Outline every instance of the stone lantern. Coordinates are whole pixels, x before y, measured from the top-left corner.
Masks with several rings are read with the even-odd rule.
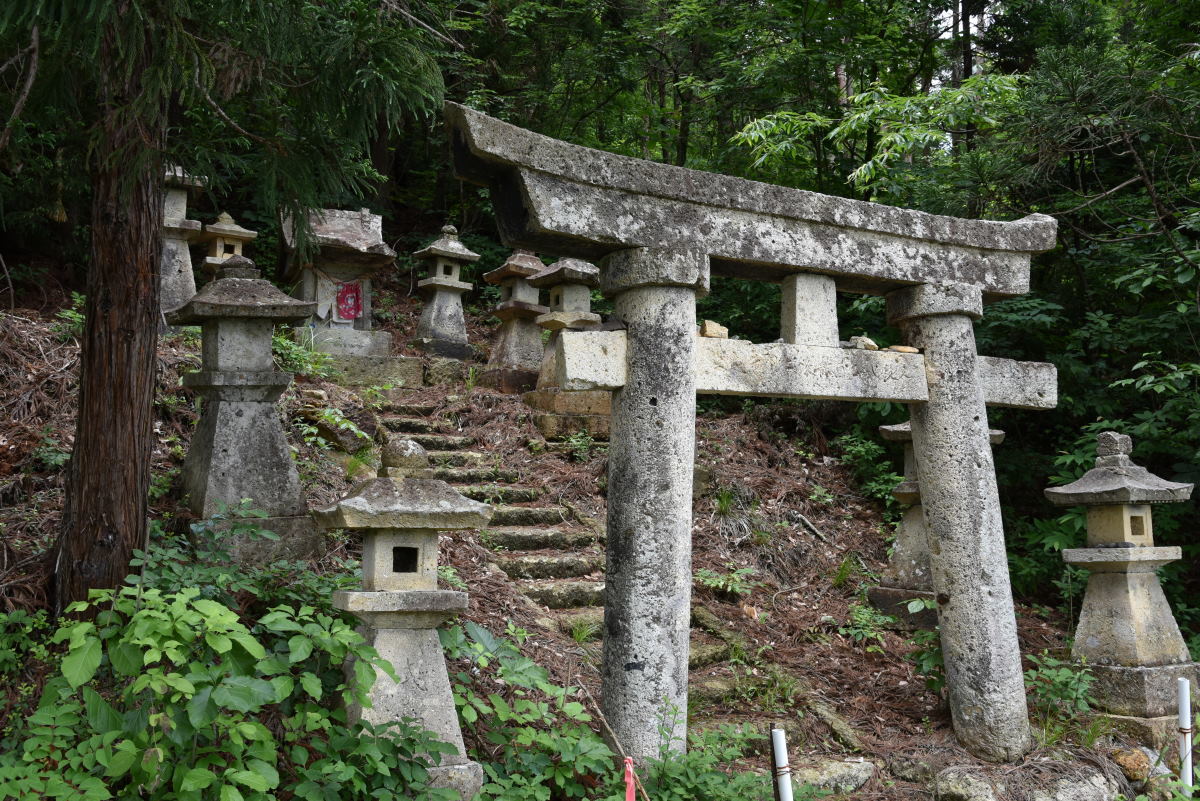
[[[490,506],[465,498],[442,480],[380,478],[364,481],[336,505],[313,514],[320,526],[356,532],[363,538],[363,588],[358,591],[336,591],[332,599],[335,608],[352,613],[364,623],[360,630],[369,643],[394,669],[397,681],[378,670],[369,695],[371,708],[352,707],[348,710],[351,720],[363,719],[377,725],[410,717],[458,750],[456,754],[443,756],[441,764],[430,769],[433,786],[455,788],[463,801],[471,800],[482,786],[482,767],[467,759],[436,626],[467,608],[467,593],[437,589],[438,531],[483,528],[493,516]]]
[[[206,273],[216,274],[224,261],[234,256],[243,256],[244,245],[254,240],[258,234],[237,224],[227,212],[222,212],[214,223],[207,224],[199,241],[208,242],[208,254],[203,264]]]
[[[197,292],[189,245],[200,238],[202,225],[199,221],[186,218],[189,196],[204,186],[204,182],[185,173],[179,167],[168,167],[166,171],[161,254],[160,259],[160,307],[164,313],[181,306]]]
[[[280,555],[299,556],[315,544],[314,531],[302,496],[299,478],[275,403],[292,379],[291,374],[275,370],[270,342],[275,323],[289,323],[312,314],[313,304],[294,300],[260,277],[252,262],[244,257],[234,255],[223,261],[217,279],[207,284],[182,307],[166,315],[171,325],[199,324],[202,328],[202,369],[183,376],[183,384],[196,390],[204,400],[201,415],[182,469],[182,480],[192,513],[207,518],[224,506],[235,506],[245,497],[268,517],[255,522],[281,536],[279,543],[270,545]],[[240,543],[235,547],[242,559],[258,561],[266,543]]]
[[[594,265],[574,258],[562,258],[529,280],[530,285],[549,292],[549,311],[536,317],[537,324],[551,332],[545,346],[536,388],[522,396],[526,404],[542,412],[534,417],[535,425],[547,439],[562,438],[584,430],[597,439],[608,439],[611,408],[611,393],[603,390],[563,391],[558,385],[556,358],[556,345],[563,329],[582,330],[596,327],[602,318],[591,310],[591,290],[599,285],[599,271]]]
[[[907,421],[899,424],[879,426],[882,439],[904,443],[904,479],[892,491],[893,498],[906,507],[897,528],[891,556],[880,576],[880,584],[868,590],[868,599],[877,609],[897,619],[897,627],[904,629],[933,628],[937,623],[936,608],[927,608],[911,613],[907,607],[909,601],[920,599],[932,601],[934,597],[928,536],[921,501],[920,479],[912,438],[911,423]],[[1004,442],[1004,431],[989,429],[989,439],[993,446]]]
[[[517,249],[501,267],[485,274],[483,279],[501,287],[501,299],[492,314],[502,321],[486,370],[479,379],[481,385],[494,387],[505,394],[532,390],[536,385],[543,355],[541,331],[535,320],[541,315],[550,312],[548,308],[539,304],[539,289],[531,284],[529,279],[547,268],[531,251]]]
[[[461,270],[464,265],[477,262],[481,256],[467,249],[459,240],[455,226],[447,225],[442,228],[442,236],[426,247],[414,253],[414,257],[427,263],[428,277],[418,282],[418,287],[425,296],[425,305],[417,328],[415,346],[435,355],[464,360],[473,354],[468,342],[461,295],[474,286],[461,280]]]
[[[1064,561],[1090,572],[1072,650],[1072,660],[1086,664],[1096,678],[1091,691],[1096,705],[1126,729],[1158,745],[1166,743],[1175,724],[1176,678],[1196,679],[1196,669],[1158,580],[1157,568],[1181,558],[1181,548],[1154,546],[1151,505],[1186,501],[1194,485],[1163,480],[1130,461],[1131,437],[1113,432],[1099,434],[1095,467],[1073,483],[1045,490],[1046,497],[1055,505],[1087,507],[1087,548],[1063,550]]]

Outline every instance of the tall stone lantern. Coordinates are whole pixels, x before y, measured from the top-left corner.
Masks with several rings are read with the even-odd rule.
[[[1162,589],[1156,569],[1181,558],[1181,548],[1154,546],[1152,505],[1186,501],[1194,485],[1163,480],[1131,461],[1131,437],[1113,432],[1099,434],[1095,467],[1070,485],[1044,490],[1049,501],[1060,506],[1082,505],[1087,508],[1087,548],[1063,550],[1063,560],[1090,572],[1074,641],[1071,658],[1090,667],[1096,679],[1091,690],[1097,706],[1125,728],[1160,746],[1168,742],[1175,720],[1176,678],[1196,679],[1196,669]]]
[[[501,293],[500,301],[493,311],[493,315],[502,321],[486,370],[480,377],[480,385],[495,387],[504,393],[516,393],[533,389],[536,385],[543,355],[542,332],[535,319],[551,310],[539,304],[540,291],[528,280],[547,268],[530,250],[517,249],[502,266],[485,274],[484,280],[500,287]]]
[[[464,246],[459,239],[457,229],[450,224],[442,228],[442,236],[426,247],[414,253],[414,257],[427,263],[428,277],[418,282],[418,287],[425,296],[425,305],[417,328],[415,346],[432,354],[461,360],[469,358],[473,354],[468,342],[461,295],[473,288],[472,284],[461,280],[462,267],[480,260],[480,256]]]
[[[199,221],[187,219],[187,209],[189,197],[205,185],[203,181],[187,174],[180,167],[168,167],[166,171],[163,213],[162,246],[160,258],[160,307],[164,313],[182,305],[196,293],[196,286],[189,245],[200,238],[202,226]]]
[[[298,473],[287,442],[276,401],[291,382],[292,374],[275,370],[271,342],[274,324],[293,322],[311,315],[314,304],[295,300],[260,278],[253,262],[239,255],[223,260],[218,276],[181,307],[165,315],[169,324],[202,326],[202,370],[184,375],[183,384],[196,390],[203,399],[201,415],[182,468],[182,479],[192,513],[202,517],[211,516],[223,506],[235,506],[245,497],[269,517],[255,522],[281,536],[277,545],[237,543],[238,556],[250,562],[276,555],[302,556],[315,544],[314,530],[302,496]]]
[[[361,483],[336,505],[313,514],[319,526],[357,532],[363,539],[363,589],[356,591],[336,591],[333,598],[334,607],[354,614],[364,625],[359,629],[369,643],[395,669],[396,682],[379,670],[369,694],[371,708],[351,707],[348,715],[377,725],[409,717],[457,749],[457,754],[443,756],[441,764],[430,770],[433,786],[455,788],[463,801],[471,800],[482,786],[482,767],[467,758],[436,626],[467,608],[467,593],[437,589],[438,531],[484,528],[491,519],[490,506],[468,499],[441,480],[377,478]]]

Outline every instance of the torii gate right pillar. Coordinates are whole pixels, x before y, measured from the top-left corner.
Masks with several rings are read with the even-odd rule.
[[[925,284],[897,290],[888,295],[888,319],[902,330],[907,343],[923,350],[929,401],[911,404],[913,445],[922,481],[922,506],[929,537],[931,565],[954,728],[961,743],[974,754],[997,761],[1013,761],[1028,751],[1032,746],[1000,508],[973,325],[983,314],[980,288],[961,284]]]

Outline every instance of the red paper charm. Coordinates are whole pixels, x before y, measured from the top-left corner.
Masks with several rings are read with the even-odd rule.
[[[338,318],[344,320],[354,320],[362,315],[362,290],[359,282],[350,282],[337,285],[336,308]]]

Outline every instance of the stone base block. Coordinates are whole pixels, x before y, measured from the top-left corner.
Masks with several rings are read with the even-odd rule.
[[[541,414],[534,416],[534,424],[546,439],[550,440],[559,439],[564,439],[576,433],[586,431],[593,439],[607,441],[610,433],[610,417],[598,415],[581,415]]]
[[[1178,731],[1177,715],[1169,715],[1157,717],[1141,717],[1107,714],[1103,717],[1111,723],[1114,729],[1140,744],[1161,752],[1170,749],[1177,751],[1176,742]]]
[[[467,360],[473,358],[475,354],[474,348],[467,343],[425,337],[412,340],[409,346],[422,351],[437,356],[461,360]]]
[[[482,373],[478,381],[479,385],[493,388],[500,392],[507,394],[513,394],[525,392],[536,386],[538,375],[537,370],[528,370],[509,368],[488,369]]]
[[[451,358],[434,358],[427,363],[425,371],[425,385],[434,386],[461,383],[465,380],[466,366],[462,360]]]
[[[868,590],[867,597],[871,604],[882,613],[895,617],[897,621],[893,628],[900,630],[915,630],[926,629],[931,630],[937,626],[937,609],[927,608],[911,614],[907,608],[908,601],[920,598],[933,600],[933,592],[912,589],[882,586],[877,586]]]
[[[440,765],[429,769],[431,787],[449,789],[457,791],[460,801],[471,801],[480,792],[484,779],[483,768],[477,763],[468,761],[463,763],[450,765]]]
[[[549,388],[525,393],[522,398],[525,404],[535,409],[556,414],[597,415],[611,416],[611,392],[600,390],[578,391],[562,391],[557,388]]]
[[[339,327],[333,328],[316,326],[293,329],[293,335],[297,342],[313,350],[331,355],[352,356],[388,356],[391,351],[391,335],[385,331],[370,331]]]
[[[374,356],[330,355],[330,366],[338,372],[337,382],[344,386],[372,386],[389,385],[401,387],[417,387],[423,385],[424,369],[421,359],[414,357],[390,356]]]
[[[314,557],[320,553],[324,544],[323,535],[315,526],[310,515],[267,518],[253,520],[261,529],[272,532],[278,536],[278,540],[241,536],[233,537],[232,555],[239,563],[265,565],[279,560],[300,561]]]
[[[1095,679],[1092,688],[1094,706],[1114,715],[1148,718],[1153,718],[1171,714],[1177,703],[1177,678],[1182,677],[1196,684],[1198,671],[1196,662],[1150,667],[1125,667],[1102,665],[1089,665]]]

